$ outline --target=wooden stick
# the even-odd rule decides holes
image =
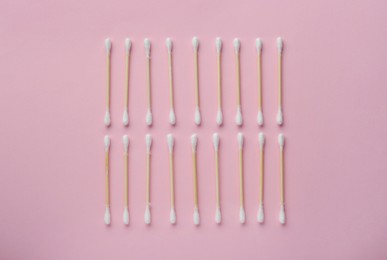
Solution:
[[[106,225],[109,225],[111,221],[110,210],[110,200],[109,181],[109,158],[110,142],[110,138],[107,134],[104,138],[105,152],[105,210],[104,221]]]
[[[151,75],[150,77],[151,71],[151,43],[149,39],[147,38],[145,38],[144,42],[146,58],[146,71],[147,91],[147,102],[148,108],[146,116],[146,122],[148,126],[151,126],[153,122],[152,112],[151,87]]]
[[[263,133],[259,133],[258,137],[260,149],[260,178],[259,176],[260,181],[259,186],[260,184],[259,201],[259,205],[257,219],[258,223],[263,223],[264,221],[264,211],[263,207],[264,193],[264,149],[265,137]]]
[[[129,208],[128,195],[129,197],[128,192],[129,189],[128,184],[129,179],[128,176],[128,153],[129,139],[128,135],[124,135],[123,137],[124,151],[124,204],[123,221],[125,225],[128,225],[129,223],[129,213],[128,206]]]
[[[221,38],[217,37],[215,43],[216,43],[217,57],[217,98],[218,108],[216,121],[219,126],[223,124],[222,102],[222,91],[221,87],[222,83],[221,76],[221,58],[222,42]]]
[[[241,126],[243,123],[243,121],[241,109],[241,102],[240,83],[240,40],[237,38],[235,38],[233,43],[234,43],[235,56],[236,68],[236,81],[237,91],[236,95],[237,99],[237,111],[235,121],[238,126]]]
[[[281,37],[278,37],[277,39],[278,59],[278,111],[276,120],[278,125],[282,125],[283,123],[283,111],[282,96],[282,57],[283,45],[283,41]]]
[[[261,71],[262,73],[261,66],[261,57],[262,47],[262,43],[261,39],[257,38],[256,40],[257,58],[257,66],[258,86],[258,115],[257,119],[258,125],[262,126],[263,124],[262,102],[262,82]]]
[[[193,165],[192,163],[193,171],[193,180],[194,200],[194,223],[195,225],[199,225],[200,223],[199,211],[198,198],[198,193],[197,174],[197,145],[198,139],[196,134],[193,134],[191,137],[192,153],[192,157]]]
[[[243,168],[243,149],[244,137],[242,133],[238,133],[237,137],[239,148],[239,179],[240,193],[239,198],[240,196],[240,216],[239,214],[240,223],[244,224],[245,223],[245,219],[244,200],[244,187]]]
[[[175,125],[176,121],[174,109],[174,103],[173,84],[173,71],[172,67],[173,65],[172,58],[172,54],[173,44],[171,39],[169,38],[166,39],[166,44],[168,52],[168,61],[169,81],[169,94],[170,108],[169,121],[171,125]]]
[[[130,38],[126,38],[125,40],[126,58],[126,68],[125,72],[126,76],[125,85],[124,104],[123,123],[126,127],[129,123],[128,107],[129,105],[129,84],[130,64],[130,56],[131,46],[131,42]]]
[[[145,138],[146,142],[146,189],[146,208],[144,218],[145,223],[149,225],[151,222],[151,215],[150,208],[151,204],[150,199],[150,181],[151,167],[150,163],[151,157],[151,152],[152,138],[150,134],[147,134]]]
[[[167,137],[168,146],[169,150],[169,163],[170,183],[170,202],[171,206],[170,219],[171,224],[175,224],[176,222],[175,203],[174,181],[174,155],[173,151],[174,145],[174,138],[172,134],[168,134]]]
[[[201,123],[200,103],[199,88],[199,80],[198,55],[199,41],[197,37],[193,37],[192,42],[194,53],[194,67],[195,87],[195,100],[196,104],[195,113],[195,124],[199,126]]]
[[[112,44],[110,39],[108,38],[106,39],[105,40],[106,60],[106,110],[105,115],[104,122],[106,126],[110,126],[111,122],[110,111],[110,95],[111,75],[111,48]]]
[[[285,224],[286,220],[285,213],[285,203],[284,184],[284,148],[285,138],[283,134],[282,133],[278,135],[278,140],[280,147],[280,208],[279,221],[281,224]]]

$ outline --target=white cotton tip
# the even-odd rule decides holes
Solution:
[[[129,138],[128,135],[123,135],[123,139],[124,151],[126,153],[128,153],[129,142]]]
[[[151,43],[149,39],[147,38],[145,38],[144,41],[145,52],[147,57],[149,58],[150,56],[151,47]]]
[[[279,108],[277,113],[276,120],[278,125],[282,125],[283,123],[283,115],[282,110],[283,109]]]
[[[110,53],[112,45],[111,39],[110,38],[106,38],[105,41],[105,48],[107,53]]]
[[[215,218],[215,222],[218,224],[220,224],[222,219],[221,214],[220,208],[218,206],[216,209]]]
[[[240,41],[238,38],[235,38],[233,41],[233,42],[235,53],[239,53],[240,51],[241,42]]]
[[[282,133],[278,135],[278,142],[281,148],[283,148],[284,147],[285,139],[284,135]]]
[[[213,136],[213,143],[215,151],[218,151],[219,146],[220,138],[218,133],[214,133]]]
[[[277,40],[277,48],[279,53],[282,53],[283,47],[283,39],[280,37],[278,37]]]
[[[258,111],[257,122],[259,126],[263,126],[264,118],[263,119],[263,114],[261,110]]]
[[[243,123],[243,119],[242,115],[241,108],[240,106],[237,106],[237,111],[235,119],[236,124],[239,126],[241,126]]]
[[[167,38],[166,40],[166,44],[168,52],[169,53],[173,52],[172,51],[173,45],[171,38]]]
[[[128,207],[126,207],[124,208],[123,217],[123,222],[125,225],[129,225],[129,212]]]
[[[127,110],[124,110],[123,117],[123,124],[124,126],[128,126],[129,124],[129,115]]]
[[[126,38],[125,41],[125,46],[126,54],[129,54],[131,49],[131,44],[132,46],[131,40],[130,38]]]
[[[193,37],[192,40],[192,42],[193,48],[195,52],[198,51],[199,43],[199,39],[197,37]]]
[[[175,224],[177,219],[176,217],[176,213],[174,208],[172,206],[170,213],[170,222],[171,224]]]
[[[219,109],[217,113],[216,120],[216,124],[217,122],[218,126],[221,126],[223,123],[223,114],[221,110]]]
[[[151,149],[152,143],[152,136],[150,134],[146,134],[145,138],[147,151],[149,154]]]
[[[198,139],[197,134],[193,134],[192,136],[191,134],[191,139],[192,151],[195,152],[196,152]]]
[[[286,220],[285,211],[285,209],[284,205],[281,205],[279,217],[279,221],[281,224],[285,224]]]
[[[176,120],[175,113],[173,109],[171,109],[169,115],[169,122],[171,125],[175,125],[176,124]]]
[[[146,120],[145,120],[147,125],[150,126],[151,126],[153,122],[153,118],[151,110],[148,109],[147,112],[146,116]]]
[[[240,150],[241,149],[243,148],[244,138],[243,132],[242,134],[241,132],[237,134],[237,139]]]
[[[265,142],[265,136],[261,131],[258,135],[258,139],[260,148],[262,150],[264,146]]]
[[[111,221],[110,209],[109,206],[106,206],[104,217],[104,221],[106,225],[110,225]]]
[[[170,154],[171,153],[173,152],[174,142],[174,138],[173,134],[168,134],[167,137],[167,141]]]
[[[241,206],[240,209],[239,215],[239,219],[241,224],[244,224],[246,220],[245,211],[243,206]]]
[[[108,151],[110,147],[111,142],[110,137],[109,135],[105,135],[104,140],[105,151]]]
[[[151,222],[151,215],[150,206],[148,205],[147,204],[144,216],[144,220],[145,224],[149,225]]]
[[[109,112],[108,110],[105,112],[104,123],[106,126],[110,126],[111,122],[110,110]]]
[[[222,41],[220,37],[217,37],[215,41],[215,42],[217,53],[220,53],[222,49]]]
[[[259,38],[257,38],[255,43],[256,45],[256,49],[258,53],[261,53],[263,44],[261,39]]]
[[[194,117],[195,123],[196,125],[200,125],[201,123],[201,115],[199,107],[197,106],[195,110],[195,119]]]
[[[257,217],[257,222],[259,223],[263,223],[264,221],[264,211],[263,204],[260,204],[259,207]]]
[[[199,225],[200,223],[200,217],[198,208],[196,208],[194,209],[193,220],[195,225]]]

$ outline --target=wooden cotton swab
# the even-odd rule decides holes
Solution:
[[[105,201],[106,209],[105,207],[104,221],[106,225],[109,225],[111,223],[110,204],[110,199],[109,194],[110,196],[109,185],[109,158],[110,142],[110,138],[107,134],[104,138],[105,154]]]
[[[104,119],[104,123],[106,126],[110,126],[111,122],[110,109],[110,95],[111,75],[111,63],[110,65],[111,57],[111,50],[112,44],[110,39],[108,38],[106,39],[105,40],[106,60],[106,84],[107,82],[106,89],[106,110]]]
[[[176,119],[174,109],[174,104],[173,85],[173,77],[172,60],[172,56],[173,44],[171,39],[169,38],[166,39],[166,44],[168,52],[168,59],[169,79],[169,87],[170,97],[169,95],[170,102],[170,106],[169,121],[171,125],[175,125],[176,123]]]
[[[237,137],[239,148],[239,175],[240,195],[240,208],[239,219],[241,224],[243,224],[245,223],[245,219],[244,200],[244,193],[243,174],[243,149],[244,137],[242,133],[238,133]]]
[[[167,140],[169,151],[169,159],[170,179],[170,201],[171,199],[170,222],[171,224],[175,224],[176,222],[175,202],[174,183],[174,157],[173,153],[174,143],[174,137],[172,134],[168,134],[167,136]]]
[[[197,146],[198,138],[196,134],[193,134],[191,137],[192,152],[193,168],[193,179],[194,199],[194,209],[193,220],[195,225],[199,225],[200,224],[200,220],[198,204],[198,197],[197,178]]]
[[[280,148],[280,200],[281,204],[279,217],[279,221],[281,224],[285,224],[286,220],[285,212],[284,197],[284,148],[285,138],[283,134],[282,133],[278,135],[278,140]]]
[[[257,122],[259,126],[262,126],[264,121],[262,109],[262,89],[261,64],[261,60],[262,44],[262,40],[259,38],[256,39],[257,60],[257,65],[258,85],[258,111]]]
[[[281,37],[278,37],[277,39],[278,59],[278,111],[276,119],[278,125],[282,125],[283,123],[283,117],[282,98],[282,59],[283,45],[283,41]]]
[[[147,103],[148,107],[146,117],[146,124],[149,126],[151,126],[153,122],[152,112],[151,101],[151,75],[150,77],[151,70],[150,66],[151,52],[151,43],[149,39],[147,38],[144,39],[144,43],[146,58],[146,69],[147,89]]]
[[[216,203],[215,222],[218,224],[222,223],[221,222],[221,218],[220,201],[220,197],[219,178],[219,144],[220,140],[219,135],[218,133],[214,133],[213,136],[213,142],[215,154],[215,166],[216,186]]]
[[[125,203],[124,203],[123,222],[126,225],[130,224],[129,223],[129,214],[128,205],[129,207],[128,198],[128,155],[129,139],[128,135],[124,135],[123,137],[124,153],[124,199]]]
[[[199,91],[199,80],[198,61],[198,55],[199,41],[197,37],[193,37],[192,42],[194,53],[194,66],[195,86],[195,100],[196,104],[195,113],[195,124],[200,126],[201,122],[200,104]]]
[[[146,144],[146,191],[146,208],[145,212],[144,217],[145,224],[148,224],[148,226],[151,222],[150,200],[150,166],[151,152],[152,138],[150,134],[147,134],[145,138]]]
[[[235,38],[233,42],[234,46],[235,53],[236,71],[236,76],[237,96],[237,111],[235,121],[238,126],[240,126],[244,123],[243,122],[241,107],[240,88],[240,46],[241,44],[239,39],[237,38]]]
[[[264,178],[264,150],[265,136],[263,133],[259,133],[258,138],[260,150],[260,178],[259,176],[260,182],[260,188],[259,193],[260,191],[259,202],[259,207],[258,211],[257,218],[258,223],[263,223],[264,221],[264,210],[263,206]]]
[[[130,63],[130,56],[131,46],[131,42],[130,38],[126,38],[125,40],[126,60],[126,68],[125,75],[126,73],[125,91],[124,104],[123,123],[126,127],[129,123],[128,102],[129,100],[129,83]]]
[[[222,107],[222,103],[221,80],[221,59],[222,41],[220,37],[216,38],[215,42],[217,53],[217,68],[218,84],[217,89],[218,105],[218,109],[217,114],[216,121],[219,126],[222,125],[223,121]]]

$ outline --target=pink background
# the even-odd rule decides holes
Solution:
[[[387,52],[386,1],[333,1],[278,1],[202,1],[155,1],[51,1],[3,0],[0,4],[0,103],[1,117],[0,178],[0,259],[229,259],[387,259],[387,208],[385,200],[387,196],[387,101]],[[264,226],[256,223],[258,188],[258,152],[256,116],[257,112],[256,61],[254,41],[257,36],[263,38],[263,76],[265,125],[261,130],[267,135],[265,192],[266,220]],[[170,131],[176,135],[176,201],[178,225],[169,225],[169,187],[166,136]],[[284,37],[284,102],[285,124],[281,129],[276,126],[276,52],[275,37]],[[286,201],[288,222],[285,227],[278,224],[279,196],[278,151],[277,136],[280,131],[286,135]],[[238,174],[236,134],[239,130],[245,132],[245,188],[247,223],[243,226],[238,223]],[[198,156],[199,198],[202,223],[198,229],[192,223],[193,199],[189,136],[196,131],[199,136]],[[145,148],[144,135],[149,132],[154,136],[152,167],[152,202],[153,224],[149,227],[143,223],[145,204]],[[211,135],[215,130],[221,134],[221,186],[223,225],[214,224],[215,200],[214,162]],[[204,125],[198,128],[193,123],[194,108],[193,61],[191,39],[196,34],[200,40],[200,87]],[[242,102],[245,124],[241,129],[235,126],[235,78],[232,40],[235,36],[241,39]],[[216,56],[214,40],[218,35],[224,39],[223,66],[223,95],[225,123],[220,129],[216,125]],[[168,125],[168,81],[165,39],[168,35],[174,40],[174,66],[177,127]],[[105,89],[105,55],[103,39],[112,37],[112,125],[108,130],[103,125]],[[144,123],[146,110],[144,36],[152,40],[152,79],[154,127],[148,129]],[[123,150],[121,138],[124,133],[130,135],[130,227],[122,225],[123,197]],[[130,87],[130,128],[122,127],[124,76],[124,39],[127,35],[133,39]],[[107,228],[103,222],[104,206],[104,158],[103,137],[111,134],[111,193],[112,225]]]

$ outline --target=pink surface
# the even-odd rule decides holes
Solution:
[[[24,1],[0,2],[0,100],[2,140],[0,150],[0,259],[220,259],[387,259],[387,205],[387,156],[386,83],[387,52],[386,1],[231,1]],[[265,125],[262,130],[267,135],[265,194],[266,224],[256,224],[258,188],[257,97],[254,38],[263,38],[263,76]],[[245,124],[241,129],[246,135],[245,156],[245,187],[247,222],[243,227],[238,222],[238,189],[236,133],[240,130],[235,125],[235,79],[232,40],[236,36],[241,38],[242,102]],[[178,225],[169,225],[169,187],[166,136],[170,131],[176,135],[176,201]],[[284,102],[285,124],[281,129],[276,126],[276,51],[275,38],[280,35],[284,38]],[[279,201],[278,148],[276,136],[280,131],[286,135],[286,201],[288,222],[285,227],[278,224]],[[148,228],[143,222],[145,203],[145,136],[148,131],[154,136],[152,167],[152,202],[153,224]],[[198,157],[199,197],[202,225],[197,229],[192,222],[193,204],[191,162],[189,137],[194,131],[199,135]],[[106,133],[112,136],[111,165],[112,226],[106,227],[103,222],[104,204],[104,160],[103,137]],[[215,130],[221,134],[221,186],[223,225],[215,226],[215,181],[211,135]],[[200,89],[204,124],[198,128],[193,124],[194,107],[193,62],[191,39],[196,34],[200,39]],[[106,129],[103,124],[105,89],[105,54],[103,40],[109,36],[113,41],[112,66],[112,127]],[[168,125],[168,81],[165,39],[168,35],[174,40],[174,65],[177,126],[173,128]],[[214,40],[218,35],[224,39],[223,66],[223,95],[225,123],[220,129],[216,125],[216,56]],[[124,39],[127,35],[133,39],[130,87],[130,128],[122,127],[124,72]],[[146,110],[144,36],[152,40],[152,79],[154,127],[148,129],[144,123]],[[123,198],[123,150],[121,138],[125,133],[130,135],[130,227],[122,225]]]

